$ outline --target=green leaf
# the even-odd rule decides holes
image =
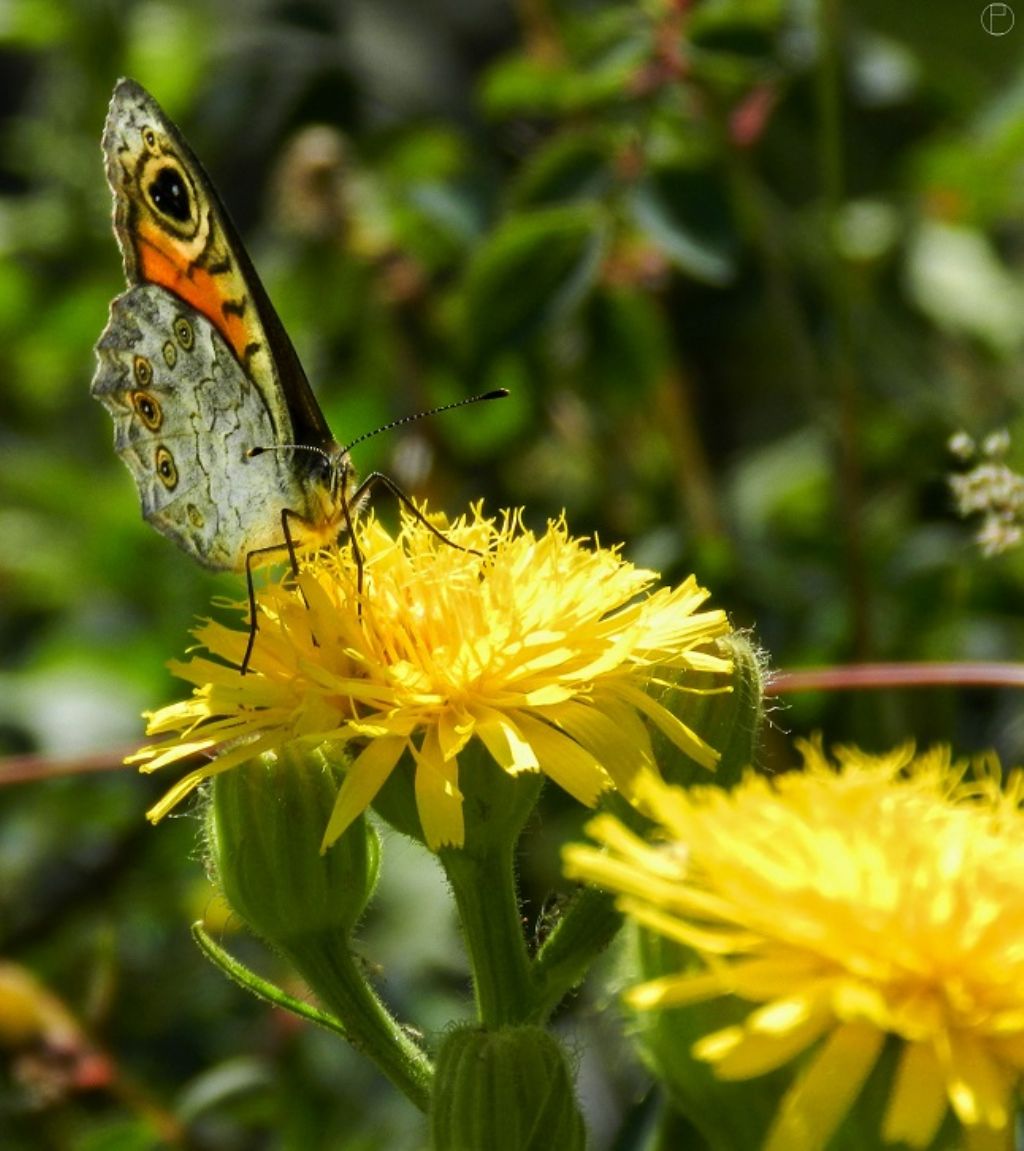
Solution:
[[[768,31],[776,28],[785,15],[785,5],[779,0],[712,0],[695,7],[690,17],[689,34],[695,40],[712,35],[722,36],[759,28]]]
[[[605,225],[603,214],[594,207],[573,206],[544,209],[516,216],[501,225],[478,250],[468,270],[466,282],[466,328],[471,350],[482,356],[532,335],[536,330],[562,318],[583,299],[595,283],[604,247]]]
[[[481,100],[485,113],[494,118],[528,115],[535,116],[556,116],[623,104],[631,101],[631,79],[643,66],[649,54],[649,45],[645,36],[636,36],[615,45],[598,58],[583,65],[530,57],[510,57],[495,65],[481,86]]]
[[[721,181],[704,169],[674,168],[654,173],[637,186],[630,199],[630,209],[634,225],[656,244],[677,268],[697,280],[717,286],[728,284],[735,274],[736,240],[725,188]]]
[[[290,995],[268,981],[257,975],[231,956],[228,952],[218,945],[206,931],[202,923],[198,921],[192,925],[192,935],[203,954],[229,978],[263,1001],[288,1011],[310,1022],[348,1038],[348,1032],[342,1023],[332,1015]]]
[[[590,131],[571,129],[553,137],[531,157],[512,189],[513,201],[518,207],[597,198],[606,193],[611,185],[613,176],[611,164],[615,138],[609,131],[602,129]]]
[[[613,286],[602,287],[588,307],[588,325],[592,339],[589,376],[603,406],[616,418],[635,409],[638,402],[646,403],[658,381],[672,368],[674,352],[664,314],[654,296],[639,287]],[[623,386],[624,380],[629,382],[628,389]]]
[[[181,1119],[191,1124],[205,1114],[214,1113],[223,1108],[232,1100],[242,1096],[258,1094],[264,1096],[274,1088],[272,1071],[268,1063],[251,1055],[218,1062],[189,1083],[178,1100],[176,1110]]]
[[[87,1131],[73,1143],[74,1151],[158,1151],[168,1145],[165,1140],[149,1121],[139,1118],[118,1118],[102,1123],[95,1129]]]

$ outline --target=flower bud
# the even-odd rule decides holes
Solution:
[[[706,1138],[718,1151],[746,1151],[750,1148],[790,1146],[791,1142],[780,1142],[777,1126],[783,1111],[796,1100],[807,1103],[801,1078],[807,1062],[789,1061],[772,1071],[755,1076],[731,1079],[717,1074],[710,1063],[695,1056],[693,1046],[710,1035],[743,1025],[750,1015],[750,1002],[722,995],[713,999],[679,1006],[637,1010],[631,1016],[630,1032],[642,1059],[664,1091],[669,1107]],[[868,1079],[849,1102],[839,1129],[828,1138],[809,1128],[800,1146],[828,1148],[843,1151],[877,1146],[891,1092],[899,1071],[901,1044],[890,1037]],[[700,962],[683,946],[649,930],[633,926],[631,979],[640,974],[645,981],[675,975]],[[932,1139],[919,1145],[922,1151],[938,1151],[959,1144],[956,1125],[950,1113]]]
[[[465,1028],[449,1033],[438,1055],[431,1113],[431,1146],[434,1151],[511,1151],[583,1151],[585,1144],[584,1124],[574,1096],[572,1077],[564,1052],[552,1035],[537,1026],[517,1026],[494,1031]]]
[[[763,667],[761,654],[747,635],[733,632],[717,640],[715,654],[733,661],[733,670],[729,679],[731,691],[713,690],[722,686],[722,675],[707,675],[707,693],[689,690],[706,686],[691,672],[684,673],[679,685],[670,684],[658,701],[720,754],[713,782],[727,788],[740,780],[743,771],[755,761],[763,715]],[[652,734],[655,757],[665,780],[684,786],[709,782],[708,774],[666,737],[655,730]]]
[[[207,843],[212,870],[226,900],[252,930],[280,949],[291,952],[305,938],[327,934],[348,935],[362,914],[372,894],[377,877],[379,844],[376,834],[360,817],[325,854],[319,850],[340,783],[340,769],[331,766],[318,751],[301,750],[289,745],[214,777],[207,822]]]
[[[709,1063],[696,1059],[692,1052],[693,1044],[709,1033],[742,1021],[749,1012],[749,1005],[734,999],[723,998],[681,1006],[636,1011],[631,1018],[630,1032],[643,1061],[664,1090],[670,1107],[684,1116],[719,1151],[743,1151],[762,1146],[779,1101],[792,1079],[791,1068],[741,1082],[719,1080]],[[645,929],[633,927],[631,953],[636,962],[631,965],[630,980],[640,976],[645,980],[676,974],[699,962],[683,946]]]

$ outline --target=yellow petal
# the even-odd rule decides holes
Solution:
[[[961,1121],[967,1126],[978,1124],[1000,1129],[1005,1128],[1009,1120],[1008,1109],[1011,1087],[1008,1071],[994,1060],[984,1044],[974,1036],[966,1033],[960,1033],[950,1039],[949,1095],[953,1107]]]
[[[845,1024],[836,1029],[784,1097],[763,1151],[820,1151],[827,1143],[852,1105],[879,1056],[884,1042],[884,1033],[863,1024]]]
[[[913,1148],[924,1148],[931,1145],[949,1106],[941,1066],[931,1043],[906,1043],[901,1052],[882,1125],[883,1140],[892,1143],[904,1142]]]
[[[675,1007],[704,1001],[722,995],[721,981],[716,974],[696,972],[691,974],[680,974],[647,981],[629,989],[623,998],[629,1005],[638,1010]]]
[[[458,767],[456,759],[445,760],[437,739],[436,730],[432,728],[425,735],[422,746],[414,751],[416,761],[415,790],[418,813],[428,847],[432,850],[445,846],[461,846],[464,841],[462,795],[458,787]]]
[[[512,774],[540,768],[539,761],[533,748],[509,718],[495,710],[485,711],[481,709],[477,719],[476,732],[488,751],[502,769]]]
[[[645,770],[653,769],[654,763],[649,741],[641,724],[623,727],[619,726],[599,706],[570,701],[550,710],[552,720],[603,765],[622,793],[630,796],[636,775]]]
[[[795,986],[810,987],[821,980],[824,964],[820,957],[786,950],[781,953],[738,960],[728,966],[730,986],[733,993],[752,1000],[767,1000],[786,995]]]
[[[271,737],[265,736],[224,754],[204,766],[189,773],[170,788],[161,799],[147,811],[146,816],[151,822],[156,823],[172,808],[186,797],[204,780],[247,761],[276,746],[278,741]]]
[[[187,742],[175,742],[169,745],[158,755],[152,754],[159,750],[159,745],[150,745],[126,757],[124,761],[126,765],[140,764],[140,771],[147,773],[154,771],[165,765],[205,752],[216,745],[216,739],[201,739]]]
[[[620,910],[644,926],[668,938],[708,955],[735,955],[758,945],[760,941],[758,936],[752,932],[739,930],[731,925],[723,925],[692,923],[657,910],[635,899],[624,897],[618,903]],[[731,992],[731,986],[723,986],[723,993]]]
[[[520,712],[513,717],[524,737],[530,744],[545,774],[580,802],[588,806],[593,806],[601,792],[611,785],[611,779],[600,763],[588,752],[556,729],[524,712]]]
[[[964,1151],[1016,1151],[1016,1145],[1012,1130],[1003,1131],[985,1127],[971,1127],[963,1130]]]
[[[694,1045],[694,1056],[713,1063],[717,1076],[729,1080],[740,1080],[767,1073],[787,1063],[814,1043],[834,1025],[831,1017],[811,1004],[793,1000],[774,1004],[751,1014],[745,1025],[738,1029],[739,1037],[726,1051],[714,1042],[716,1036],[710,1036]]]
[[[630,685],[624,684],[617,689],[622,698],[648,717],[676,746],[702,766],[712,768],[718,763],[719,753],[664,707],[641,690]]]
[[[394,768],[406,746],[406,739],[383,736],[370,742],[347,769],[324,834],[321,846],[321,852],[334,843],[361,813],[366,810]]]
[[[453,758],[461,751],[473,734],[474,728],[474,721],[464,713],[458,713],[452,708],[445,708],[438,714],[437,731],[440,751],[444,759],[449,760]]]

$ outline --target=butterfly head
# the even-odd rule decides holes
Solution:
[[[309,455],[305,483],[310,503],[311,518],[315,521],[331,522],[345,524],[347,507],[349,514],[354,514],[356,510],[358,483],[348,450],[333,442],[329,446],[312,448]]]
[[[302,526],[299,535],[303,546],[318,547],[333,542],[350,527],[360,502],[358,483],[348,450],[333,441],[324,446],[303,444],[281,444],[249,448],[247,455],[250,459],[269,452],[291,453],[293,471],[300,482],[305,499],[305,507],[290,509]]]

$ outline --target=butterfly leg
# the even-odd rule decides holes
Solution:
[[[292,520],[305,522],[299,514],[290,509],[284,508],[281,514],[281,520],[284,543],[253,550],[247,553],[245,565],[249,614],[249,634],[246,648],[240,668],[240,673],[245,676],[251,658],[258,629],[258,614],[253,573],[254,561],[271,554],[283,551],[287,551],[293,576],[298,576],[299,570],[295,538],[290,526]]]
[[[258,628],[258,616],[253,569],[253,559],[274,552],[279,551],[286,545],[275,545],[251,551],[246,554],[245,566],[249,615],[249,632],[246,648],[240,667],[240,674],[245,676],[252,655]]]
[[[482,554],[476,549],[457,544],[431,523],[417,507],[401,487],[388,475],[378,472],[371,472],[362,480],[352,497],[351,503],[357,507],[368,497],[373,488],[379,486],[384,488],[407,510],[434,535],[448,546],[458,550],[478,555]],[[348,509],[346,504],[346,517],[348,520]],[[361,576],[361,564],[359,570]]]
[[[355,492],[352,500],[342,499],[342,508],[345,525],[345,530],[351,542],[352,556],[356,566],[357,576],[357,614],[361,620],[362,612],[362,595],[364,587],[364,558],[355,533],[354,519],[352,513],[352,506],[358,506],[361,501],[368,493],[366,481],[364,481]]]
[[[297,577],[299,573],[298,559],[295,539],[290,525],[293,520],[301,524],[308,522],[300,514],[289,508],[283,508],[281,512],[281,527],[285,542],[278,547],[287,550],[293,577]]]
[[[282,532],[285,538],[285,543],[279,546],[287,550],[293,578],[297,579],[299,574],[298,555],[295,538],[290,525],[293,521],[309,526],[309,521],[292,509],[284,508],[281,513]],[[299,593],[307,610],[309,610],[309,602],[300,583],[298,587]],[[315,634],[312,638],[314,648],[320,646]]]

